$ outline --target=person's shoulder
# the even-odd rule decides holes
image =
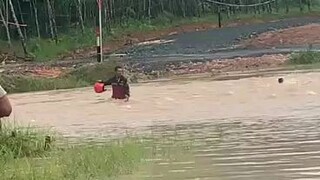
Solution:
[[[7,93],[1,85],[0,86],[0,98],[1,98],[7,94]]]

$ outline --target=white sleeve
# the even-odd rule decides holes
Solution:
[[[1,98],[7,94],[7,93],[0,84],[0,98]]]

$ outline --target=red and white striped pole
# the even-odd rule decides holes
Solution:
[[[99,12],[98,19],[96,26],[96,30],[97,46],[97,60],[98,62],[102,62],[103,60],[102,43],[102,0],[97,0],[98,8]]]

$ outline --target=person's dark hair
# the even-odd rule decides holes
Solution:
[[[120,66],[116,66],[114,69],[116,73],[118,70],[119,69],[123,68]]]
[[[284,81],[284,79],[282,78],[278,78],[278,83],[283,83]]]

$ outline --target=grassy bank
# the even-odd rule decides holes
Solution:
[[[112,76],[114,72],[114,67],[118,64],[113,61],[108,61],[110,62],[105,62],[101,64],[90,65],[84,66],[74,70],[67,72],[62,76],[58,78],[47,78],[26,76],[16,75],[0,75],[0,84],[4,87],[7,92],[12,93],[30,92],[39,91],[65,89],[84,87],[90,86],[94,84],[98,80],[102,79],[106,79]]]
[[[111,50],[123,45],[123,41],[129,34],[133,36],[129,38],[139,38],[135,36],[145,36],[149,34],[156,37],[161,35],[161,32],[169,30],[176,27],[188,25],[197,25],[201,26],[204,23],[208,23],[217,25],[217,16],[212,14],[208,14],[202,17],[184,18],[180,18],[168,16],[161,16],[155,19],[150,22],[146,20],[131,20],[125,24],[112,27],[111,31],[107,33],[104,33],[105,45],[110,46]],[[77,30],[70,31],[68,34],[59,34],[59,41],[57,44],[51,40],[45,39],[28,39],[28,48],[32,55],[39,61],[45,61],[58,58],[58,57],[76,50],[95,46],[95,33],[94,28],[90,29],[86,29],[84,33],[82,33]],[[223,14],[222,24],[225,25],[232,23],[256,23],[285,18],[307,16],[320,15],[320,8],[316,7],[310,12],[301,12],[297,7],[296,9],[292,8],[288,14],[281,11],[278,13],[275,12],[271,14],[267,13],[257,14],[241,14],[228,17],[226,14]],[[23,55],[20,43],[18,42],[14,42],[14,51],[18,54]],[[2,47],[6,47],[6,42],[0,42]],[[9,49],[0,48],[0,50],[5,51]]]
[[[320,52],[304,51],[306,52],[303,52],[292,54],[291,58],[290,56],[289,64],[294,65],[310,65],[319,64],[320,62]]]
[[[182,140],[180,136],[172,132],[167,132],[164,128],[161,134],[154,134],[151,136],[130,137],[129,135],[125,138],[114,140],[96,140],[100,143],[90,142],[81,142],[81,139],[76,139],[74,145],[68,144],[67,140],[53,132],[41,131],[33,127],[24,128],[5,124],[0,132],[0,173],[1,179],[29,180],[58,180],[56,179],[67,180],[108,179],[138,179],[143,175],[154,175],[154,167],[163,173],[165,170],[151,159],[159,159],[164,162],[184,162],[195,161],[194,157],[191,151],[193,148],[193,139]]]
[[[130,174],[137,168],[139,164],[146,154],[142,144],[138,141],[131,138],[122,140],[116,143],[110,142],[103,145],[91,144],[85,144],[72,146],[65,144],[59,145],[52,140],[52,136],[48,136],[44,133],[31,128],[17,128],[4,126],[0,132],[0,164],[0,173],[1,179],[14,179],[18,180],[27,179],[32,179],[36,180],[49,179],[69,179],[104,179],[108,177],[115,177]]]
[[[311,70],[320,69],[320,52],[316,52],[308,50],[306,51],[304,51],[296,53],[291,54],[290,58],[289,59],[285,65],[289,67],[293,70]]]
[[[80,80],[73,76],[68,76],[56,78],[44,78],[38,77],[20,76],[16,76],[2,75],[1,74],[0,79],[1,86],[3,86],[8,93],[18,93],[27,92],[42,91],[49,90],[68,89],[73,88],[84,87],[88,86],[93,83]]]

